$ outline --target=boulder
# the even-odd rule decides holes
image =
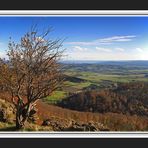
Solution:
[[[80,123],[72,121],[72,124],[68,127],[63,130],[66,131],[109,131],[109,129],[102,124],[100,123],[88,122],[90,123]]]
[[[1,108],[0,111],[0,122],[6,122],[7,120],[7,118],[6,115],[7,117],[6,112],[5,110]]]

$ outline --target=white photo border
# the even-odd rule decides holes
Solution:
[[[21,17],[19,16],[26,17],[33,17],[44,16],[57,17],[61,16],[81,17],[95,17],[97,16],[102,17],[106,17],[110,16],[116,17],[120,16],[121,17],[144,17],[148,16],[148,10],[0,10],[0,17]],[[148,138],[148,132],[143,131],[139,132],[140,131],[130,132],[122,132],[116,131],[118,132],[28,132],[24,131],[22,132],[0,132],[0,138]]]

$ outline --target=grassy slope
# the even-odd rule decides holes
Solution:
[[[66,97],[67,96],[66,92],[61,90],[62,91],[58,90],[60,91],[54,91],[51,96],[49,96],[44,100],[51,103],[56,103],[57,101],[62,99]]]
[[[38,124],[30,124],[26,126],[23,130],[28,131],[52,131],[52,128],[50,127],[44,127],[39,125],[41,125],[43,120],[53,117],[56,117],[65,119],[69,120],[72,119],[77,121],[86,122],[92,121],[101,123],[109,128],[110,130],[115,131],[147,131],[148,129],[148,118],[144,117],[133,116],[129,116],[115,113],[108,113],[102,114],[98,113],[84,112],[73,111],[68,109],[64,109],[59,107],[47,104],[41,101],[38,101],[37,103],[38,113],[39,119]],[[15,130],[14,123],[6,123],[0,122],[0,131],[13,131]],[[0,98],[4,99],[4,97],[7,101],[11,101],[9,95],[7,94],[2,93],[1,95],[0,93]]]
[[[19,131],[53,131],[52,127],[48,126],[44,127],[46,126],[41,126],[36,124],[30,123],[26,125],[25,128],[24,128]],[[12,124],[8,123],[0,122],[0,131],[17,131],[15,127],[15,123],[10,123]]]
[[[102,114],[100,113],[82,112],[75,111],[51,105],[46,104],[43,102],[38,102],[39,114],[40,118],[42,119],[46,119],[51,117],[54,116],[65,119],[72,119],[77,121],[86,122],[92,121],[101,123],[106,126],[112,131],[147,131],[148,129],[148,118],[144,117],[140,117],[135,115],[133,116],[120,114],[114,113],[106,113]]]

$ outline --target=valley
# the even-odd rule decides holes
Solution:
[[[133,61],[131,62],[124,62],[86,63],[64,63],[64,81],[61,87],[57,90],[53,92],[51,96],[46,97],[43,101],[39,100],[37,103],[37,113],[36,117],[32,117],[29,122],[23,130],[28,131],[147,131],[148,129],[148,71],[148,61],[141,61],[137,62]],[[0,131],[15,131],[15,116],[13,112],[8,112],[8,108],[7,103],[3,104],[1,100],[11,103],[10,94],[4,92],[0,94],[0,103],[5,111],[5,116],[0,112],[1,115],[0,120]],[[4,121],[3,119],[6,116],[8,119]]]
[[[109,62],[111,61],[103,62],[96,62],[84,61],[80,63],[80,61],[78,62],[65,62],[64,65],[64,69],[65,79],[61,89],[56,92],[54,92],[53,96],[54,97],[50,96],[50,99],[47,99],[48,101],[53,100],[50,102],[55,102],[56,104],[56,100],[60,101],[60,97],[62,99],[68,97],[69,95],[83,91],[90,90],[97,90],[117,87],[117,85],[121,83],[140,82],[148,82],[148,61],[135,61]]]

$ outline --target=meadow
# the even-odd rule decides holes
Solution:
[[[107,62],[99,63],[101,62],[91,63],[68,63],[64,64],[65,69],[64,74],[69,77],[69,79],[64,81],[63,86],[62,84],[62,89],[59,90],[54,92],[51,96],[46,98],[45,100],[49,103],[54,103],[54,104],[64,98],[65,98],[71,94],[80,92],[86,90],[98,89],[111,88],[115,86],[116,84],[121,83],[126,83],[139,81],[140,82],[148,82],[148,61],[135,61],[131,62],[125,61],[127,62]],[[73,78],[79,78],[79,80],[77,81],[73,81]]]

